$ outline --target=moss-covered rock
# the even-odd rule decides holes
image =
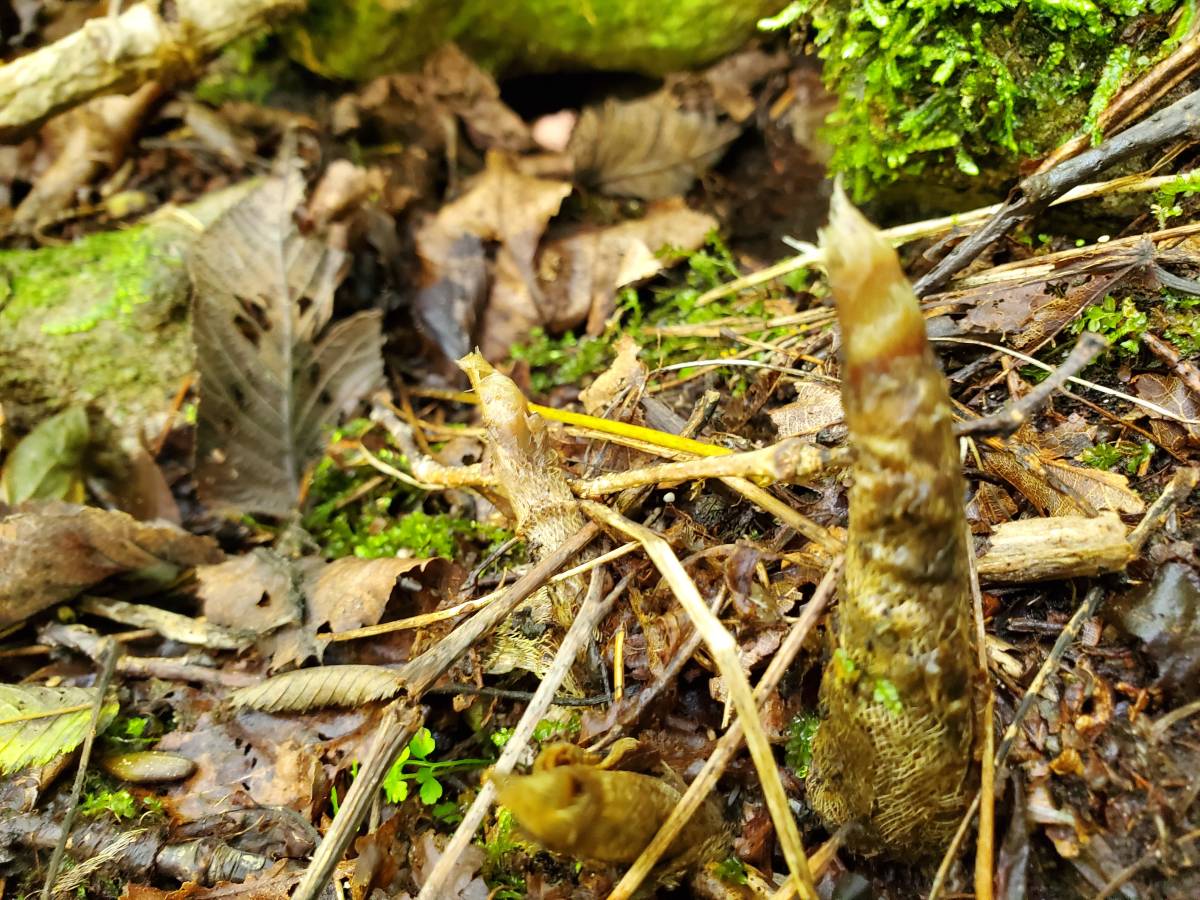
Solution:
[[[829,121],[829,137],[834,153],[831,165],[860,199],[897,180],[937,167],[939,183],[966,183],[983,173],[989,188],[1014,174],[1017,160],[1037,157],[1081,129],[1089,128],[1119,87],[1171,50],[1190,26],[1195,9],[1189,0],[800,0],[798,7],[810,16],[828,84],[840,101]]]
[[[145,425],[156,427],[152,417],[164,411],[193,366],[189,313],[189,279],[184,259],[191,240],[247,189],[241,185],[206,197],[183,213],[167,212],[125,230],[97,233],[70,244],[31,250],[0,251],[0,398],[6,415],[17,430],[26,430],[47,416],[71,405],[84,405],[101,416],[97,438],[107,439],[106,429],[134,434]]]
[[[608,69],[660,74],[707,63],[734,49],[753,34],[757,20],[778,11],[787,0],[502,0],[381,2],[377,0],[312,0],[306,13],[287,34],[293,56],[314,71],[330,77],[356,80],[413,67],[438,46],[453,40],[482,65],[498,70],[545,71],[569,69]]]

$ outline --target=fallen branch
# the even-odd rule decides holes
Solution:
[[[193,77],[207,58],[235,39],[257,31],[275,20],[306,8],[306,0],[177,0],[173,4],[139,3],[120,15],[87,20],[81,28],[58,41],[0,67],[0,142],[14,142],[54,115],[101,94],[131,91],[152,80],[169,84]]]

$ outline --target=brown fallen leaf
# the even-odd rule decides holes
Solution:
[[[648,373],[646,366],[638,358],[640,347],[629,334],[622,334],[616,341],[616,355],[611,365],[580,393],[580,398],[586,412],[593,416],[605,416],[621,391],[628,387],[633,387],[640,393]]]
[[[246,554],[230,558],[216,565],[201,566],[196,569],[197,591],[206,620],[212,624],[258,635],[265,635],[287,624],[300,621],[303,608],[303,598],[296,586],[298,575],[290,561],[270,550],[259,548]]]
[[[1200,418],[1200,398],[1190,390],[1183,380],[1175,376],[1144,374],[1134,377],[1132,384],[1138,397],[1152,402],[1184,418],[1195,420]],[[1159,445],[1178,453],[1187,447],[1200,447],[1200,425],[1186,425],[1151,415],[1150,427]]]
[[[127,146],[140,125],[143,117],[162,93],[161,86],[151,81],[130,95],[98,97],[48,123],[45,131],[51,144],[57,147],[57,153],[53,163],[41,174],[13,215],[13,229],[24,232],[31,231],[53,219],[57,214],[76,205],[78,191],[88,187],[99,174],[116,169],[125,157]]]
[[[668,91],[662,90],[648,96],[630,101],[607,100],[602,106],[585,108],[569,141],[568,152],[574,159],[577,174],[584,184],[606,194],[654,200],[683,194],[720,159],[728,146],[741,132],[741,126],[732,122],[720,121],[714,113],[683,110]]]
[[[1044,515],[1055,516],[1089,514],[1094,511],[1111,510],[1125,514],[1136,515],[1145,511],[1145,502],[1128,485],[1128,479],[1122,474],[1072,464],[1064,460],[1047,458],[1035,453],[1031,456],[1032,468],[1029,462],[1023,463],[1013,451],[983,451],[982,460],[985,471],[1008,482]],[[1056,488],[1056,484],[1061,485],[1087,503],[1092,509],[1083,508],[1070,494]],[[1041,472],[1035,471],[1035,467],[1041,467]]]
[[[1011,520],[1018,512],[1017,506],[1008,493],[998,486],[986,481],[980,481],[978,487],[966,506],[966,513],[972,532],[976,534],[988,534],[993,526]]]
[[[547,242],[538,257],[538,273],[545,297],[543,321],[531,320],[530,324],[543,324],[555,332],[573,328],[586,318],[588,334],[601,334],[614,309],[617,289],[655,275],[668,265],[657,253],[667,245],[687,251],[697,250],[719,225],[714,217],[689,209],[678,197],[652,205],[643,217],[601,229],[587,229],[567,237]],[[501,289],[504,273],[498,271],[493,303]],[[509,294],[517,295],[515,284]]]
[[[425,285],[415,300],[416,315],[431,339],[449,360],[458,358],[457,351],[476,334],[484,354],[494,359],[507,355],[512,344],[525,337],[530,326],[547,320],[533,265],[534,255],[544,230],[572,188],[567,182],[523,176],[503,154],[489,151],[485,170],[474,177],[459,197],[416,226],[414,238],[426,271]],[[480,327],[475,326],[475,302],[478,295],[479,251],[485,241],[499,243],[495,259],[495,285]],[[443,308],[447,302],[453,303],[458,318],[447,319]]]
[[[275,806],[295,810],[309,820],[328,801],[328,783],[323,763],[326,758],[348,766],[350,759],[364,759],[378,717],[377,710],[366,708],[358,710],[333,710],[306,715],[276,715],[250,710],[240,711],[230,719],[226,711],[202,713],[190,730],[171,732],[158,742],[155,749],[177,753],[194,761],[197,767],[192,777],[167,789],[165,798],[173,814],[186,822],[248,806]]]
[[[380,620],[401,578],[409,573],[421,572],[431,565],[440,566],[446,562],[440,559],[413,559],[387,558],[365,559],[346,557],[323,566],[306,587],[308,624],[316,630],[327,624],[334,633],[377,624]]]
[[[843,417],[840,389],[835,385],[817,381],[800,381],[795,384],[796,399],[792,402],[771,410],[769,415],[776,428],[777,436],[781,439],[796,436],[814,435],[823,429],[842,421]]]
[[[219,561],[224,556],[212,538],[192,535],[168,523],[143,523],[122,512],[54,502],[27,505],[0,517],[0,627],[14,624],[54,604],[67,600],[102,580],[120,574],[157,582],[170,581],[180,569]]]
[[[362,312],[331,325],[334,293],[344,273],[345,255],[301,234],[293,218],[303,196],[304,180],[294,166],[286,166],[222,216],[195,244],[188,262],[195,290],[194,331],[200,380],[195,477],[200,496],[211,508],[224,513],[262,513],[282,517],[296,509],[306,468],[319,456],[324,430],[363,399],[382,378],[381,316],[378,311]]]

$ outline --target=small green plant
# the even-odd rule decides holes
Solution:
[[[110,749],[119,752],[133,752],[147,749],[158,740],[161,730],[156,720],[148,717],[131,717],[119,716],[103,735],[104,744]]]
[[[106,813],[110,813],[119,820],[136,818],[138,811],[138,802],[127,789],[113,789],[98,787],[85,793],[79,807],[81,814],[88,816],[98,816]]]
[[[1158,189],[1151,204],[1151,212],[1155,215],[1160,228],[1165,228],[1169,219],[1183,215],[1184,210],[1180,200],[1184,198],[1189,198],[1200,192],[1200,170],[1179,175]]]
[[[428,759],[436,748],[436,742],[428,728],[421,728],[394,762],[384,779],[382,786],[387,800],[392,803],[402,803],[409,795],[409,782],[416,783],[421,803],[431,807],[443,797],[444,789],[437,776],[453,770],[481,767],[488,764],[487,760],[471,759],[434,762]]]
[[[898,691],[894,683],[887,679],[882,678],[876,680],[872,696],[874,701],[883,705],[888,712],[894,715],[900,713],[903,707],[900,701]]]
[[[1184,358],[1192,358],[1200,356],[1200,297],[1182,296],[1163,291],[1163,317],[1166,321],[1162,336],[1172,344]]]
[[[1149,442],[1117,441],[1100,443],[1080,454],[1079,460],[1090,467],[1106,470],[1112,470],[1122,466],[1127,474],[1136,475],[1152,457],[1155,450],[1155,445]]]
[[[1139,310],[1131,297],[1126,297],[1119,302],[1111,295],[1107,295],[1102,302],[1089,306],[1071,326],[1073,333],[1078,334],[1085,330],[1101,334],[1115,351],[1124,356],[1133,357],[1141,351],[1140,338],[1149,326],[1148,316]]]
[[[789,728],[789,734],[785,751],[785,762],[798,778],[806,778],[810,770],[812,757],[812,745],[820,721],[814,713],[802,713],[793,720]]]
[[[717,865],[715,870],[718,877],[728,883],[738,885],[748,885],[748,878],[745,864],[736,856],[731,855]]]

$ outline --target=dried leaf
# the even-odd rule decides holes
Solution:
[[[1187,419],[1200,419],[1200,400],[1179,377],[1144,373],[1133,378],[1133,386],[1137,395]],[[1150,424],[1154,435],[1163,446],[1178,451],[1187,446],[1200,446],[1200,425],[1185,425],[1153,416]]]
[[[601,108],[589,107],[583,111],[571,137],[567,152],[574,158],[577,172],[586,183],[606,194],[655,200],[686,193],[696,179],[711,168],[741,131],[736,123],[718,121],[716,115],[682,110],[667,91],[659,91],[649,96],[630,101],[609,100]]]
[[[1008,493],[1001,488],[987,481],[980,481],[979,485],[966,508],[966,514],[973,534],[988,533],[992,526],[1011,520],[1018,512],[1017,506]]]
[[[1151,582],[1139,585],[1109,604],[1106,616],[1124,631],[1143,642],[1159,673],[1158,684],[1181,701],[1191,701],[1196,695],[1196,677],[1200,672],[1200,578],[1190,565],[1172,561],[1157,569]]]
[[[40,765],[77,747],[87,735],[97,691],[90,688],[0,684],[0,772],[8,774],[30,765]],[[102,732],[116,715],[119,707],[117,701],[108,701],[102,706],[96,733]]]
[[[668,265],[657,253],[666,245],[688,251],[697,250],[719,225],[714,217],[689,209],[678,197],[652,206],[643,217],[600,229],[582,231],[568,237],[547,242],[538,258],[538,274],[544,294],[543,317],[528,324],[544,324],[556,331],[574,328],[586,318],[588,333],[601,334],[613,311],[617,289],[650,277]],[[501,290],[505,272],[497,271],[497,293]]]
[[[201,391],[198,418],[196,480],[202,499],[221,510],[286,516],[296,507],[305,468],[319,455],[322,431],[372,390],[382,377],[380,314],[362,312],[327,329],[344,255],[300,234],[292,218],[302,198],[303,179],[294,171],[268,180],[215,223],[196,243],[189,261],[196,294],[194,327]]]
[[[840,389],[833,385],[816,381],[800,381],[795,384],[796,400],[790,403],[771,410],[769,415],[776,428],[777,435],[780,439],[796,436],[814,435],[823,429],[842,421],[843,413]]]
[[[111,576],[127,572],[156,583],[172,579],[181,568],[219,561],[223,555],[212,538],[192,535],[168,523],[142,523],[121,512],[54,502],[15,512],[0,520],[0,627],[18,622]]]
[[[621,391],[631,386],[636,387],[643,386],[648,373],[646,365],[638,360],[640,349],[634,338],[627,334],[622,334],[616,341],[616,355],[611,365],[593,381],[591,385],[580,393],[580,398],[586,412],[593,416],[605,416]]]
[[[1055,484],[1060,484],[1077,495],[1095,510],[1111,510],[1125,514],[1136,515],[1144,511],[1145,503],[1128,485],[1128,480],[1121,474],[1088,467],[1077,466],[1063,460],[1049,459],[1040,454],[1030,454],[1042,472],[1033,471],[1010,451],[986,451],[981,455],[984,470],[1007,481],[1044,515],[1059,516],[1089,513],[1067,494],[1055,488]]]
[[[415,229],[415,243],[426,270],[426,284],[415,300],[418,319],[449,359],[456,359],[463,339],[475,334],[486,356],[494,359],[507,355],[513,343],[524,338],[532,325],[547,321],[532,261],[543,232],[572,188],[568,182],[531,177],[518,172],[503,154],[489,151],[485,170],[475,177],[461,196]],[[499,242],[495,263],[496,283],[480,328],[476,328],[475,316],[481,242]],[[453,302],[456,316],[448,321],[441,304]]]
[[[15,446],[9,456],[0,479],[0,494],[7,504],[16,505],[32,499],[82,501],[83,457],[91,436],[87,416],[83,407],[73,406],[41,423]]]
[[[355,665],[342,665],[312,668],[277,675],[256,686],[238,689],[231,696],[231,703],[237,707],[248,707],[269,712],[284,711],[304,711],[328,706],[357,707],[370,702],[394,696],[402,688],[402,681],[394,671],[382,667]]]
[[[81,611],[106,618],[136,628],[152,629],[164,637],[181,643],[215,649],[242,649],[252,642],[254,635],[238,629],[226,628],[209,621],[198,620],[184,615],[144,604],[135,604],[110,598],[94,597],[83,597],[77,604]]]
[[[327,624],[336,632],[377,624],[380,620],[400,578],[408,573],[424,569],[432,563],[443,562],[435,559],[411,559],[390,558],[362,559],[347,556],[321,568],[307,588],[307,622],[314,631]]]
[[[198,567],[195,574],[198,583],[197,596],[202,600],[205,618],[209,623],[261,635],[266,634],[284,625],[300,621],[304,601],[297,586],[300,577],[289,560],[268,549],[258,548],[250,553],[229,559],[219,564]]]

